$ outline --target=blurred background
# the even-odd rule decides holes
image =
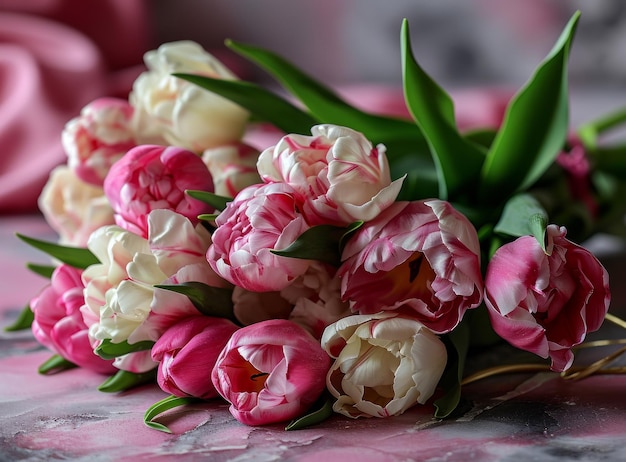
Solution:
[[[223,47],[226,38],[267,48],[287,58],[318,79],[342,91],[350,101],[380,112],[399,112],[397,94],[400,84],[400,28],[403,17],[409,19],[414,53],[425,70],[454,95],[464,98],[464,106],[479,108],[486,100],[470,98],[495,89],[503,92],[520,88],[551,48],[570,17],[578,8],[582,13],[570,60],[571,114],[573,126],[626,103],[626,3],[622,0],[471,0],[260,0],[97,0],[0,0],[0,139],[3,151],[0,160],[0,213],[29,212],[36,208],[35,200],[52,167],[64,161],[59,139],[62,126],[91,100],[104,95],[126,97],[134,79],[143,70],[142,55],[164,42],[187,39],[197,41],[231,67],[242,78],[273,85],[266,74]]]

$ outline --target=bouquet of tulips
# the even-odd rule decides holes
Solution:
[[[99,390],[114,393],[154,379],[168,396],[147,410],[144,422],[157,429],[168,430],[153,419],[164,411],[194,400],[226,399],[233,417],[250,426],[289,421],[288,429],[319,422],[335,412],[351,417],[386,417],[400,414],[413,406],[433,403],[436,418],[448,417],[458,405],[468,352],[473,344],[503,341],[546,360],[545,368],[566,372],[574,362],[573,348],[605,321],[610,299],[607,271],[590,251],[576,244],[599,232],[624,235],[622,194],[626,170],[619,146],[601,146],[600,135],[626,118],[616,113],[572,131],[568,122],[567,60],[579,13],[573,16],[550,53],[508,104],[500,125],[462,132],[456,125],[452,98],[415,62],[406,20],[401,35],[404,100],[413,120],[361,111],[271,51],[229,41],[228,47],[271,73],[281,85],[280,93],[241,79],[192,41],[169,43],[145,55],[147,70],[136,80],[128,100],[97,99],[66,125],[62,138],[69,161],[53,171],[40,197],[40,209],[59,236],[58,243],[19,237],[53,257],[53,265],[29,265],[52,280],[31,302],[13,328],[31,327],[37,340],[56,354],[39,369],[46,374],[76,365],[109,375]],[[258,151],[243,140],[261,124],[281,133],[276,142]]]

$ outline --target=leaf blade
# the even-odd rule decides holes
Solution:
[[[423,143],[423,138],[417,128],[407,120],[396,118],[381,116],[365,112],[349,104],[328,87],[320,83],[285,59],[269,50],[233,41],[228,39],[225,44],[237,53],[253,62],[267,71],[288,91],[297,98],[322,122],[346,126],[361,132],[369,139],[377,143],[384,143],[390,139],[412,140],[416,144]]]
[[[235,318],[232,297],[232,289],[213,287],[203,283],[194,281],[173,285],[167,285],[161,284],[153,286],[157,288],[172,291],[186,296],[198,311],[203,315],[224,318],[238,324],[240,322]]]
[[[177,407],[202,401],[201,399],[190,397],[179,397],[171,395],[155,403],[148,408],[144,414],[144,424],[150,428],[167,433],[171,433],[171,430],[166,426],[154,421],[155,418],[162,413]]]
[[[408,22],[405,18],[402,24],[401,35],[401,45],[403,86],[407,105],[429,146],[439,180],[439,198],[444,199],[453,198],[459,195],[465,187],[476,182],[481,170],[486,150],[460,134],[456,126],[453,100],[420,66],[415,59],[411,46]]]
[[[127,354],[151,349],[155,342],[150,340],[142,341],[130,344],[126,341],[114,343],[109,339],[104,339],[95,350],[95,353],[103,359],[106,360],[114,359],[120,356]]]
[[[42,251],[62,262],[79,269],[84,269],[91,265],[99,263],[99,261],[95,255],[88,249],[84,248],[64,246],[57,244],[33,238],[17,233],[16,234],[17,237],[26,243],[37,249]]]
[[[571,18],[551,51],[537,69],[526,85],[517,94],[508,105],[503,122],[488,153],[481,175],[480,189],[479,194],[482,199],[493,202],[494,198],[502,198],[527,187],[539,178],[552,163],[563,146],[568,133],[568,103],[567,60],[580,12],[576,12]]]
[[[22,330],[30,329],[34,320],[34,314],[30,306],[26,305],[20,312],[18,316],[14,322],[4,328],[4,332],[16,332]]]
[[[319,123],[316,118],[298,108],[279,96],[250,82],[216,79],[192,74],[176,73],[174,76],[195,84],[205,89],[218,94],[236,103],[250,111],[252,115],[262,120],[269,121],[277,127],[287,133],[310,133],[310,127]]]

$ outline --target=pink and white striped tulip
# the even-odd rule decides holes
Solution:
[[[336,274],[336,269],[328,265],[316,261],[312,263],[305,273],[284,289],[280,293],[284,298],[293,304],[293,309],[289,315],[289,319],[307,329],[314,337],[319,339],[327,326],[342,318],[351,314],[348,302],[341,300],[341,283]]]
[[[94,100],[82,109],[80,115],[67,123],[62,133],[62,143],[68,158],[68,165],[82,181],[101,187],[111,166],[136,144],[131,126],[131,118],[134,110],[127,101],[115,98],[106,97]]]
[[[201,157],[209,169],[213,178],[215,193],[225,197],[234,197],[243,189],[248,186],[262,182],[256,168],[259,152],[257,149],[242,143],[238,143],[205,150]]]
[[[550,224],[546,231],[547,246],[545,252],[533,236],[523,236],[499,248],[492,257],[487,268],[485,280],[485,300],[494,330],[513,346],[551,360],[551,370],[564,371],[570,367],[574,358],[571,348],[583,342],[587,333],[599,329],[608,310],[610,299],[610,292],[607,271],[592,253],[566,239],[566,228]]]
[[[274,255],[271,251],[285,249],[297,239],[309,226],[296,208],[295,192],[289,185],[281,183],[254,185],[244,189],[219,215],[216,219],[217,228],[212,235],[213,242],[207,253],[207,259],[214,270],[225,279],[235,285],[251,291],[276,291],[281,290],[306,271],[311,262],[307,260]]]
[[[144,237],[148,234],[148,214],[154,209],[165,209],[172,210],[186,217],[196,224],[198,214],[208,213],[213,210],[210,206],[185,194],[185,190],[194,190],[213,191],[213,184],[210,172],[199,156],[190,151],[181,148],[150,145],[142,145],[134,148],[112,166],[104,182],[104,191],[115,212],[115,220],[119,226]]]
[[[450,332],[459,323],[467,309],[474,308],[481,303],[483,286],[480,264],[480,249],[477,234],[469,220],[445,201],[433,199],[413,202],[397,202],[384,211],[374,220],[365,224],[350,240],[344,249],[342,257],[343,263],[338,272],[342,282],[342,298],[350,300],[352,310],[361,314],[372,314],[385,310],[404,310],[437,334]]]
[[[80,309],[84,302],[83,292],[84,288],[81,278],[82,271],[62,263],[53,272],[50,284],[45,287],[39,295],[31,300],[30,306],[34,314],[34,319],[32,325],[33,334],[39,343],[71,362],[81,367],[105,374],[116,371],[111,361],[102,359],[93,353],[94,346],[91,341],[88,334],[88,328],[83,319]]]
[[[335,360],[327,375],[327,386],[332,395],[337,398],[333,406],[334,411],[350,417],[385,417],[401,414],[416,404],[424,404],[433,394],[446,366],[447,358],[446,348],[442,341],[420,322],[393,312],[384,312],[373,315],[353,315],[342,319],[326,328],[321,341],[323,347]]]
[[[197,311],[186,296],[162,289],[153,288],[155,284],[176,284],[193,280],[220,287],[229,285],[215,274],[206,261],[205,256],[210,240],[210,233],[200,224],[195,226],[185,217],[169,210],[153,210],[148,217],[149,238],[145,239],[117,226],[104,227],[92,234],[88,247],[101,262],[87,268],[83,273],[86,305],[83,309],[83,314],[90,329],[90,337],[96,341],[108,339],[115,343],[126,341],[132,344],[144,340],[156,341],[169,326],[186,317],[197,315]],[[151,365],[149,351],[146,358],[139,358],[143,353],[136,353],[119,360],[115,364],[130,364],[137,373],[136,367]]]
[[[325,377],[330,365],[330,358],[321,348],[319,342],[303,329],[290,321],[275,319],[261,322],[244,327],[235,332],[221,353],[212,372],[212,381],[220,395],[231,403],[229,410],[238,421],[248,425],[262,425],[290,420],[303,414],[319,397],[325,388]]]
[[[311,224],[329,224],[346,225],[359,220],[365,221],[372,220],[383,210],[394,202],[402,185],[402,179],[391,181],[388,163],[383,145],[374,146],[362,134],[348,128],[328,124],[315,126],[311,130],[312,136],[293,134],[283,137],[276,146],[267,149],[261,153],[257,167],[264,182],[285,182],[298,191],[304,199],[303,212]]]
[[[162,390],[173,395],[181,397],[189,396],[204,399],[214,398],[219,396],[211,379],[212,370],[220,353],[238,327],[227,319],[196,315],[189,317],[169,327],[152,347],[152,359],[159,363],[157,374],[157,382]]]

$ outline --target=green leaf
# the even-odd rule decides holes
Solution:
[[[4,330],[6,332],[14,332],[22,330],[30,329],[32,325],[34,318],[34,314],[30,306],[28,305],[23,308],[15,321],[10,325],[5,327]]]
[[[434,402],[435,411],[434,418],[444,418],[450,415],[456,408],[460,402],[461,394],[461,384],[467,353],[469,346],[469,329],[466,322],[462,322],[452,331],[443,337],[448,353],[448,360],[443,374],[439,382],[439,386],[444,390],[444,395]]]
[[[283,87],[302,102],[316,118],[322,122],[345,126],[361,132],[369,139],[375,143],[382,143],[387,144],[388,141],[401,139],[406,143],[415,146],[424,144],[423,138],[419,130],[411,122],[401,119],[376,115],[362,111],[347,103],[328,87],[320,83],[285,59],[270,51],[257,47],[228,40],[225,44],[231,49],[263,68],[279,81]]]
[[[364,223],[356,222],[346,227],[342,227],[330,225],[320,225],[314,226],[308,229],[303,233],[290,245],[284,249],[270,250],[273,254],[285,257],[316,260],[336,266],[340,265],[341,250],[341,246],[350,235]]]
[[[147,409],[144,415],[144,424],[150,428],[167,433],[171,433],[168,427],[153,420],[160,414],[176,407],[203,401],[201,399],[189,397],[179,397],[171,395],[155,403]]]
[[[320,123],[317,119],[293,105],[281,97],[250,82],[218,79],[195,75],[178,73],[173,76],[186,80],[212,92],[216,93],[236,103],[250,111],[252,115],[260,120],[268,121],[286,133],[309,133],[312,126]]]
[[[507,201],[500,219],[493,230],[499,233],[517,237],[533,234],[545,251],[545,232],[549,219],[548,214],[544,208],[535,197],[530,194],[525,193],[514,196]]]
[[[27,268],[33,272],[39,275],[47,278],[51,278],[53,273],[56,268],[55,266],[47,265],[43,265],[31,263],[27,263]]]
[[[76,364],[69,361],[57,354],[55,354],[41,365],[38,367],[38,372],[43,375],[48,375],[64,371],[65,370],[77,367]]]
[[[126,341],[114,343],[109,339],[105,339],[101,343],[95,350],[95,353],[103,359],[108,360],[117,358],[126,354],[141,351],[150,350],[155,342],[147,340],[130,344]]]
[[[143,373],[136,373],[120,370],[114,375],[105,380],[97,389],[102,392],[113,393],[127,390],[147,383],[154,382],[156,378],[156,374],[157,368]]]
[[[626,108],[620,108],[618,110],[602,116],[595,120],[590,121],[578,127],[577,132],[586,150],[595,150],[597,147],[598,138],[606,132],[626,123]]]
[[[234,199],[228,197],[222,196],[209,192],[197,190],[186,190],[185,193],[191,197],[211,206],[215,208],[216,210],[221,211],[225,209],[228,202],[230,202]]]
[[[412,53],[408,22],[405,18],[402,24],[401,45],[404,93],[407,105],[429,146],[439,179],[439,199],[451,199],[464,192],[464,188],[475,187],[485,156],[485,149],[462,136],[457,129],[452,98],[419,66]]]
[[[99,262],[95,255],[85,248],[71,247],[64,246],[28,237],[17,232],[17,237],[28,244],[44,252],[60,261],[76,268],[83,269],[91,265],[99,263]]]
[[[206,284],[199,282],[192,281],[174,285],[155,285],[154,287],[175,292],[187,296],[196,309],[203,315],[228,319],[237,324],[239,323],[233,312],[232,289],[228,288],[224,288],[212,287]]]
[[[528,82],[509,103],[502,125],[489,151],[482,171],[479,189],[481,200],[493,203],[529,186],[539,178],[553,162],[563,147],[568,133],[568,97],[567,62],[571,44],[580,13],[576,12],[572,17],[552,50]]]
[[[216,220],[215,219],[220,215],[218,214],[201,214],[196,217],[199,219],[199,220],[211,222]]]
[[[463,136],[465,139],[475,144],[478,144],[486,149],[490,148],[497,134],[497,130],[491,129],[479,129],[475,130],[472,130],[464,133]]]
[[[286,431],[298,430],[321,423],[333,415],[333,404],[335,400],[333,398],[330,394],[326,392],[321,396],[307,413],[307,414],[291,421],[285,428]]]

